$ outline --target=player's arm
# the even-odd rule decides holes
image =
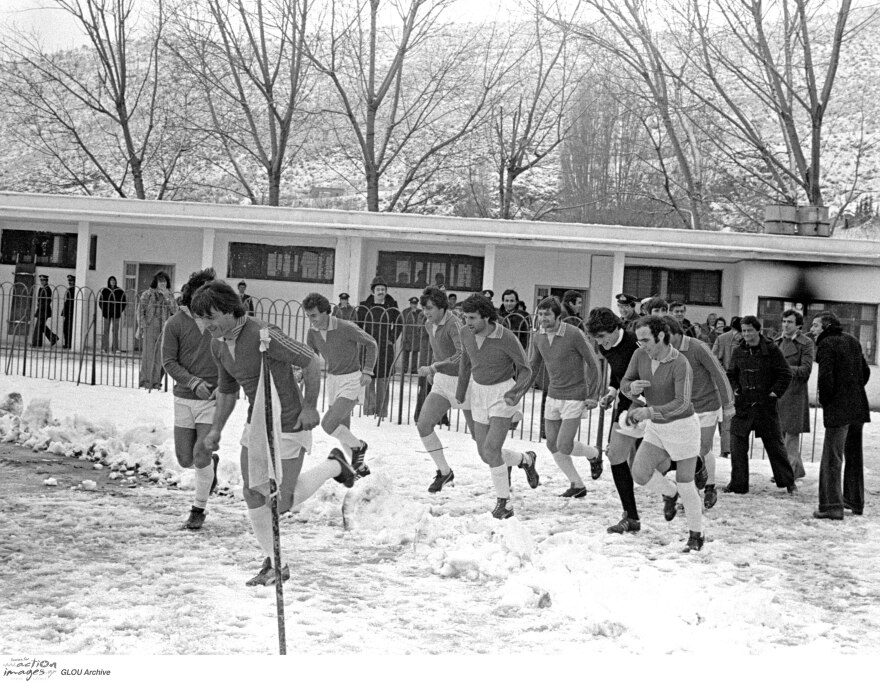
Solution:
[[[532,378],[532,372],[524,350],[517,337],[512,334],[502,336],[504,347],[508,355],[513,361],[516,368],[516,380],[514,386],[505,395],[505,401],[508,405],[512,405],[518,402],[527,391],[531,384]]]
[[[236,404],[240,387],[238,383],[224,367],[217,357],[212,344],[212,354],[218,369],[218,386],[214,418],[210,431],[203,440],[203,445],[208,452],[215,452],[218,448],[222,431]]]
[[[444,360],[437,360],[430,366],[435,372],[443,369],[448,370],[453,370],[459,367],[463,351],[461,339],[460,327],[456,324],[454,320],[449,320],[444,327],[443,333],[447,334],[453,343],[455,350],[453,354]]]
[[[543,369],[544,363],[543,357],[538,349],[538,344],[536,340],[529,346],[528,359],[532,377],[536,379],[540,376]]]
[[[734,413],[734,397],[732,388],[725,372],[719,361],[711,351],[705,346],[701,346],[698,357],[701,365],[709,372],[722,406],[723,418],[725,421]]]
[[[377,341],[363,330],[353,325],[352,332],[355,336],[355,342],[359,347],[364,349],[362,369],[362,379],[361,383],[365,385],[370,383],[375,373],[375,368],[378,355],[378,346]]]
[[[638,349],[632,356],[624,376],[620,380],[618,385],[620,392],[632,399],[636,398],[638,394],[631,393],[632,383],[640,379],[638,366],[640,358],[644,351]]]
[[[311,430],[318,424],[320,420],[316,409],[320,382],[320,372],[318,366],[317,356],[307,345],[289,337],[276,327],[268,327],[269,343],[266,353],[273,359],[302,369],[305,386],[302,409],[296,427],[305,430]]]
[[[320,421],[317,406],[320,390],[320,371],[317,355],[314,355],[309,363],[301,368],[304,386],[303,405],[295,428],[306,430],[311,430],[317,426]]]
[[[470,381],[472,369],[469,353],[464,349],[461,355],[459,367],[458,380],[456,394],[456,400],[460,403],[464,403],[467,393],[467,389]]]
[[[584,364],[584,377],[588,391],[586,400],[589,408],[591,409],[597,405],[601,392],[602,386],[600,365],[595,353],[583,333],[577,330],[576,339],[576,348],[581,356]]]
[[[210,398],[214,388],[200,378],[192,374],[178,362],[180,343],[179,332],[176,322],[169,319],[164,325],[162,337],[162,365],[165,371],[176,383],[187,387],[191,390],[201,399],[206,400]]]

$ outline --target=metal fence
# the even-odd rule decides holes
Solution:
[[[112,322],[108,322],[107,306],[101,306],[101,292],[82,287],[53,287],[48,300],[52,315],[46,316],[46,296],[39,300],[39,286],[29,287],[16,283],[0,283],[0,358],[5,374],[97,385],[139,388],[142,359],[147,352],[158,358],[159,348],[142,348],[143,340],[136,335],[138,302],[142,292],[124,290],[124,303],[118,319],[118,345],[114,351]],[[417,368],[432,361],[423,315],[419,310],[355,306],[333,312],[338,316],[356,322],[376,339],[380,349],[375,382],[365,404],[357,406],[357,416],[373,416],[379,422],[413,425],[430,386],[416,374]],[[287,336],[304,342],[310,324],[299,301],[251,297],[253,315],[280,328]],[[511,432],[512,437],[535,442],[543,440],[542,421],[544,395],[540,376],[524,397],[520,406],[523,417]],[[611,425],[611,411],[588,411],[581,425],[580,440],[593,443],[603,451]],[[528,348],[536,328],[533,317],[519,312],[503,321]],[[821,451],[823,430],[815,407],[812,434],[804,434],[801,451],[813,462]],[[466,431],[465,421],[458,410],[451,411],[449,428],[456,431]],[[764,457],[762,445],[753,443],[752,457]],[[171,390],[169,378],[164,374],[160,390]],[[322,387],[319,408],[326,409],[326,396]],[[602,360],[603,377],[608,370]]]

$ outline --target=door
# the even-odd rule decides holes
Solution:
[[[535,290],[535,299],[532,311],[536,310],[539,302],[548,296],[556,296],[561,302],[566,291],[573,290],[577,291],[581,296],[583,300],[583,305],[581,311],[581,315],[584,319],[589,309],[589,289],[573,286],[568,287],[552,285],[536,285]]]

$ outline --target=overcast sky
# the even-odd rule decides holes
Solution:
[[[74,22],[67,13],[53,6],[52,0],[0,0],[0,31],[6,31],[11,24],[28,31],[36,31],[42,38],[49,49],[63,49],[72,47],[82,43],[84,39]],[[516,0],[459,0],[451,9],[447,16],[461,20],[481,21],[493,18],[497,13],[498,2],[505,2],[508,8],[516,4]]]

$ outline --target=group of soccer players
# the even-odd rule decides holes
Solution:
[[[539,486],[536,451],[517,452],[503,447],[513,419],[520,418],[519,404],[538,376],[546,376],[544,422],[547,449],[570,484],[560,497],[584,498],[588,490],[574,462],[586,458],[594,481],[604,469],[599,450],[576,439],[586,410],[616,405],[607,454],[623,513],[621,520],[607,529],[609,533],[639,532],[641,526],[633,488],[636,483],[662,495],[665,518],[671,522],[682,504],[690,533],[683,551],[698,551],[703,547],[702,510],[716,504],[711,446],[717,421],[732,414],[733,395],[723,369],[705,345],[686,335],[673,317],[646,316],[629,329],[609,308],[593,308],[586,320],[571,324],[555,296],[543,299],[536,308],[537,329],[528,356],[516,336],[498,321],[498,312],[487,297],[476,293],[461,303],[462,318],[452,313],[445,290],[428,286],[420,298],[433,361],[417,369],[432,385],[417,421],[418,434],[437,471],[427,490],[436,494],[456,478],[435,428],[451,408],[462,410],[480,458],[488,467],[496,499],[491,515],[501,520],[515,515],[510,492],[512,467],[522,468],[530,489]],[[354,323],[331,316],[331,303],[317,292],[306,297],[302,306],[311,326],[304,344],[288,337],[276,327],[248,315],[237,293],[209,269],[194,273],[183,289],[180,311],[166,324],[163,341],[163,365],[175,381],[175,444],[179,465],[195,469],[195,497],[185,528],[196,530],[205,522],[208,495],[216,484],[217,449],[222,431],[243,389],[249,403],[248,422],[240,439],[243,494],[254,534],[266,558],[260,570],[247,585],[270,585],[274,580],[271,515],[266,488],[249,485],[248,449],[257,446],[250,429],[264,359],[268,364],[281,406],[281,457],[283,478],[277,498],[280,513],[302,503],[331,478],[347,488],[371,472],[364,459],[368,444],[351,431],[351,412],[372,380],[377,354],[376,341]],[[319,425],[341,445],[319,464],[302,472],[304,456],[312,449],[311,430]],[[325,360],[327,409],[322,420],[317,409],[320,384],[318,354]],[[610,367],[608,391],[591,338]],[[675,469],[674,482],[665,474]]]

